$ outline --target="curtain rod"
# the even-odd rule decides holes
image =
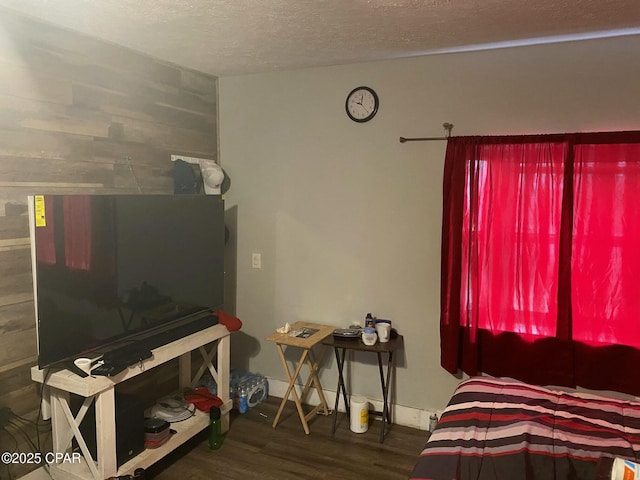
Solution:
[[[430,137],[410,138],[400,137],[399,139],[400,143],[415,141],[434,141],[447,140],[451,135],[451,131],[454,125],[447,122],[442,125],[445,130],[445,137]]]

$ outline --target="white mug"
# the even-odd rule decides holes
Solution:
[[[376,331],[378,335],[379,340],[381,343],[385,343],[389,341],[390,335],[391,325],[388,323],[382,322],[377,324],[376,325]]]

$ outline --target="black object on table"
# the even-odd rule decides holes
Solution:
[[[103,364],[91,370],[91,375],[102,376],[114,376],[131,366],[138,364],[152,356],[152,350],[217,324],[219,319],[208,311],[190,316],[174,324],[168,324],[155,333],[126,341],[110,350],[103,352],[102,360]],[[82,376],[88,376],[80,373],[74,370]]]
[[[323,344],[334,348],[338,369],[338,385],[335,402],[334,412],[337,412],[341,394],[348,417],[350,417],[349,399],[346,390],[343,373],[344,366],[347,350],[361,351],[366,352],[376,353],[378,362],[383,399],[383,412],[370,412],[374,415],[378,415],[382,417],[382,422],[379,441],[382,443],[386,432],[386,426],[391,423],[391,413],[388,400],[389,394],[389,388],[393,366],[393,354],[403,343],[403,339],[402,335],[394,334],[388,342],[382,343],[378,341],[372,346],[367,346],[358,338],[340,338],[335,336],[329,337],[323,341]],[[383,366],[383,354],[387,353],[386,378]],[[337,414],[333,418],[333,428],[332,433],[335,433]]]

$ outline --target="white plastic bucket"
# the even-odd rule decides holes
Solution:
[[[640,479],[640,464],[630,461],[619,458],[615,458],[612,469],[611,478],[613,480],[635,480]]]
[[[368,430],[369,416],[369,402],[365,398],[357,396],[352,396],[350,402],[350,430],[355,433],[363,433]]]

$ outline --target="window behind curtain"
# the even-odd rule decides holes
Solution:
[[[572,275],[573,336],[575,340],[595,345],[619,344],[640,347],[640,144],[588,144],[575,146],[574,193],[574,216],[571,269]]]
[[[640,394],[640,381],[628,377],[628,372],[640,365],[640,192],[640,132],[500,137],[456,137],[449,140],[445,164],[443,228],[441,342],[443,367],[454,373],[459,368],[472,375],[481,371],[495,375],[510,376],[534,383],[577,385]]]
[[[470,318],[477,318],[477,327],[496,332],[506,331],[535,336],[552,336],[556,334],[558,257],[564,162],[566,149],[563,143],[530,144],[500,144],[482,145],[478,152],[478,158],[468,162],[463,222],[463,270],[468,272],[462,279],[461,309],[468,314],[466,324],[473,323]]]

